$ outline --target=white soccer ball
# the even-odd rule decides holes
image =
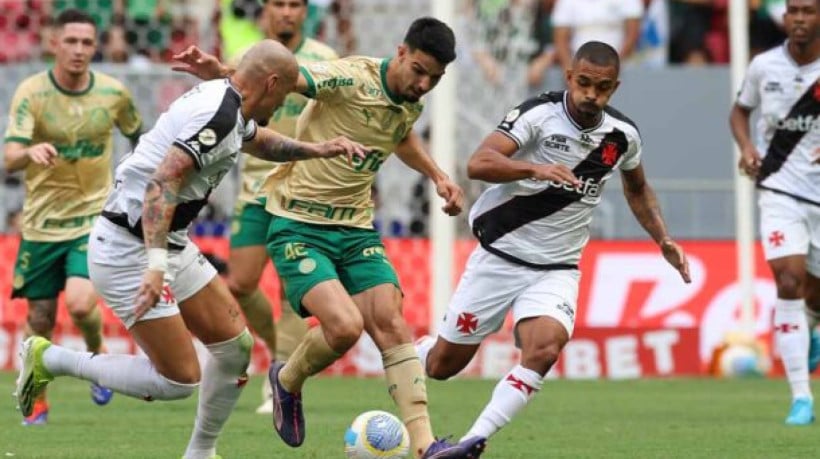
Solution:
[[[408,454],[410,441],[407,429],[399,419],[390,413],[383,411],[374,410],[363,413],[357,417],[346,431],[344,439],[346,456],[351,459],[399,459],[406,458]]]
[[[719,360],[720,370],[720,374],[725,377],[737,377],[760,376],[765,373],[765,369],[761,357],[756,349],[750,346],[741,344],[734,344],[728,346],[722,353]]]

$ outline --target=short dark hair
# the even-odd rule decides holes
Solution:
[[[620,59],[616,50],[608,44],[597,41],[590,41],[585,43],[579,48],[575,54],[573,61],[576,62],[583,60],[595,65],[605,67],[614,67],[619,73],[620,67]]]
[[[97,25],[94,19],[88,14],[77,9],[66,9],[57,16],[55,24],[59,29],[69,23],[83,23],[92,25],[97,30]]]
[[[455,37],[451,28],[443,22],[437,19],[430,17],[422,17],[414,21],[409,28],[403,42],[412,50],[419,50],[434,57],[440,63],[446,65],[455,60],[456,56],[455,47]]]

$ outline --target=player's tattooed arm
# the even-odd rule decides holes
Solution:
[[[368,151],[360,144],[349,140],[343,137],[339,137],[325,142],[313,143],[299,141],[280,134],[272,130],[259,127],[254,138],[243,143],[243,151],[261,159],[274,162],[286,162],[317,158],[329,158],[345,154],[350,162],[355,158],[364,158]]]
[[[147,249],[156,248],[167,249],[167,237],[174,212],[179,201],[178,194],[190,172],[195,168],[194,160],[191,156],[176,146],[172,146],[167,154],[151,178],[146,188],[143,206],[142,222],[145,244]]]
[[[629,206],[638,221],[660,247],[664,257],[671,265],[677,269],[686,283],[691,282],[688,263],[682,248],[672,239],[668,233],[655,192],[647,181],[641,164],[634,169],[622,172],[623,191]]]

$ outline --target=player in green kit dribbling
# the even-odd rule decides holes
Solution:
[[[241,307],[252,329],[265,343],[271,357],[285,362],[307,332],[306,321],[295,313],[281,289],[281,315],[278,322],[274,325],[271,305],[264,293],[259,289],[259,282],[269,259],[265,247],[268,228],[273,216],[264,210],[265,195],[258,195],[258,188],[272,168],[277,166],[244,153],[241,174],[241,187],[232,223],[231,248],[228,264],[228,285]],[[263,20],[266,37],[280,42],[290,49],[300,63],[333,59],[338,57],[331,48],[302,34],[302,26],[307,13],[308,0],[268,0],[264,3]],[[291,92],[269,122],[269,127],[284,135],[294,137],[296,133],[296,121],[308,101],[305,96]],[[263,390],[263,404],[256,409],[257,413],[273,413],[272,391],[266,380]]]
[[[412,334],[402,315],[402,295],[396,273],[385,254],[384,247],[373,225],[373,203],[370,189],[381,164],[394,152],[404,163],[432,179],[440,196],[446,200],[443,210],[451,216],[462,212],[463,191],[442,172],[423,148],[412,128],[422,111],[421,97],[437,85],[447,65],[455,59],[455,38],[449,26],[431,17],[414,20],[394,58],[383,59],[359,56],[304,65],[296,89],[311,99],[297,122],[297,138],[311,141],[345,134],[371,150],[365,158],[349,163],[343,160],[315,160],[288,164],[270,175],[263,188],[267,193],[266,209],[275,216],[269,228],[267,246],[292,306],[305,316],[314,315],[322,325],[311,329],[286,363],[278,361],[269,372],[274,391],[274,425],[281,438],[290,446],[300,446],[305,437],[301,392],[305,380],[329,366],[356,343],[364,330],[369,334],[381,352],[389,391],[409,432],[414,458],[479,458],[486,440],[477,436],[456,444],[434,439],[428,413],[425,374],[412,344]],[[216,78],[232,72],[212,57],[193,47],[175,57],[181,63],[174,68],[206,78]]]
[[[109,76],[89,69],[89,64],[96,50],[96,26],[91,16],[76,10],[65,10],[57,18],[54,42],[55,62],[53,69],[26,78],[16,89],[10,109],[10,121],[5,136],[4,162],[7,171],[24,170],[26,194],[23,210],[22,238],[14,271],[12,297],[28,299],[28,314],[25,334],[50,337],[55,325],[58,294],[65,289],[65,303],[75,326],[81,331],[89,352],[103,352],[101,317],[97,304],[98,297],[90,281],[86,262],[88,237],[94,221],[101,211],[111,184],[112,130],[115,126],[125,135],[135,140],[140,134],[141,120],[129,92],[121,82]],[[43,424],[47,420],[48,406],[43,395],[24,424]],[[97,404],[105,404],[111,399],[112,392],[92,383],[92,397]]]

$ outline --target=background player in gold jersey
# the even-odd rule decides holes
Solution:
[[[266,209],[275,216],[268,231],[267,246],[292,306],[305,316],[315,315],[322,325],[310,330],[287,362],[276,362],[268,373],[274,388],[274,425],[282,439],[291,446],[301,446],[305,436],[301,392],[305,380],[333,363],[357,342],[363,330],[367,332],[381,351],[389,391],[410,434],[414,458],[477,458],[484,449],[485,438],[473,437],[456,444],[434,439],[428,415],[425,375],[412,343],[412,334],[401,313],[402,297],[396,273],[386,256],[380,237],[373,227],[373,203],[370,189],[381,165],[393,151],[405,163],[433,180],[439,195],[447,201],[443,210],[452,216],[462,212],[463,191],[442,172],[423,148],[412,127],[423,109],[419,99],[438,83],[447,65],[455,59],[455,38],[449,26],[433,18],[420,18],[411,25],[394,59],[381,59],[360,56],[304,65],[296,90],[313,99],[303,111],[297,126],[297,138],[312,141],[343,135],[362,143],[371,151],[366,157],[349,163],[344,160],[313,160],[290,164],[275,171],[262,186],[268,193]],[[182,63],[175,68],[204,77],[219,77],[231,72],[214,58],[193,47],[176,57]]]
[[[272,216],[264,207],[265,196],[256,196],[259,185],[275,165],[244,153],[241,174],[241,187],[232,223],[231,250],[228,265],[228,285],[241,307],[252,329],[265,343],[271,357],[285,362],[307,332],[307,323],[291,308],[282,288],[281,303],[281,317],[274,327],[271,304],[258,286],[268,258],[265,248],[267,232]],[[266,0],[263,15],[264,32],[267,38],[279,41],[292,51],[300,63],[333,59],[338,57],[330,47],[303,35],[302,27],[306,18],[308,0]],[[296,122],[308,100],[305,96],[292,92],[270,120],[269,126],[281,134],[292,137],[296,136]],[[263,389],[263,404],[257,409],[257,413],[272,413],[273,408],[271,388],[266,379]]]
[[[64,289],[66,306],[74,323],[82,333],[89,352],[103,351],[100,310],[96,307],[98,298],[89,279],[86,261],[88,236],[95,218],[100,214],[111,183],[112,129],[115,125],[123,134],[134,139],[139,135],[141,120],[129,92],[122,83],[111,77],[88,69],[96,48],[96,26],[91,16],[76,10],[66,10],[57,17],[54,41],[55,63],[53,69],[30,76],[17,87],[10,109],[10,121],[5,137],[5,166],[8,171],[25,170],[26,199],[24,203],[22,239],[15,267],[12,296],[26,298],[28,302],[27,335],[50,337],[55,324],[58,294]],[[47,418],[48,408],[44,396],[24,423],[44,423]],[[92,384],[92,398],[99,404],[108,403],[112,393],[108,389]]]

